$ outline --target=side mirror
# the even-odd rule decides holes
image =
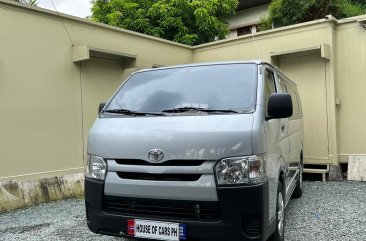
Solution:
[[[104,102],[103,102],[99,104],[98,113],[99,115],[105,106],[107,104]]]
[[[275,93],[270,96],[268,100],[268,115],[267,119],[275,119],[291,117],[293,114],[293,107],[292,102],[291,95],[287,94],[283,94]]]

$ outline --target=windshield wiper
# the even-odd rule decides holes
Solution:
[[[215,112],[220,113],[240,113],[242,112],[230,109],[202,109],[201,111],[209,113],[215,113],[213,112],[217,113]]]
[[[164,115],[163,113],[149,112],[142,112],[134,111],[126,109],[112,109],[110,110],[105,110],[104,112],[110,113],[121,114],[133,116],[142,116],[151,115],[160,116]]]
[[[210,109],[194,107],[176,107],[178,108],[166,109],[161,111],[161,112],[170,113],[179,113],[191,111],[197,111],[209,113],[241,113],[241,112],[229,109]]]
[[[185,112],[193,110],[194,111],[199,111],[203,110],[203,108],[193,107],[176,107],[178,108],[166,109],[161,111],[161,112],[172,113],[178,113]]]

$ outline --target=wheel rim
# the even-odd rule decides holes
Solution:
[[[284,202],[282,192],[279,192],[278,195],[277,206],[278,204],[278,211],[277,215],[278,221],[278,227],[279,235],[281,236],[283,235],[284,223]]]

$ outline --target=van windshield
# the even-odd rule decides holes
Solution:
[[[129,78],[118,91],[110,102],[105,111],[112,113],[147,113],[178,113],[195,110],[210,110],[206,113],[213,113],[213,110],[222,111],[222,113],[246,113],[254,110],[256,98],[257,64],[251,64],[239,63],[237,64],[225,64],[205,65],[159,69],[136,73]]]

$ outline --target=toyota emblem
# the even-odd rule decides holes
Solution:
[[[153,149],[151,150],[150,150],[148,154],[148,158],[152,161],[157,162],[161,161],[164,157],[164,153],[161,150],[157,149]]]

